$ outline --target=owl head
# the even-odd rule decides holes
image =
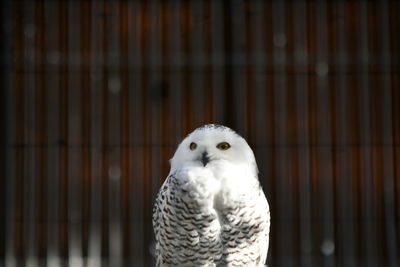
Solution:
[[[196,166],[206,168],[214,167],[223,164],[230,164],[238,166],[251,166],[257,169],[255,159],[253,152],[245,140],[233,130],[224,126],[212,124],[207,124],[196,129],[185,138],[180,144],[171,160],[171,172],[177,169],[187,166]]]

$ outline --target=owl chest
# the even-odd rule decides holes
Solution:
[[[176,230],[179,234],[181,241],[183,239],[192,244],[204,242],[218,242],[225,244],[233,239],[236,245],[245,240],[255,238],[262,229],[263,225],[263,220],[260,213],[255,205],[245,206],[247,205],[238,205],[234,208],[230,207],[224,207],[219,205],[209,206],[212,204],[206,204],[207,208],[197,201],[193,200],[188,203],[181,199],[177,199],[173,205],[174,210],[167,213],[175,215],[171,218],[179,226]]]
[[[188,262],[201,266],[208,262],[222,262],[224,267],[232,255],[236,255],[241,251],[245,251],[248,255],[250,252],[248,245],[259,239],[262,226],[261,217],[259,218],[258,212],[255,206],[247,206],[243,204],[239,204],[234,207],[217,205],[213,207],[210,203],[200,202],[196,199],[186,197],[181,191],[176,191],[161,198],[165,201],[161,209],[162,217],[161,215],[160,246],[165,250],[165,261],[169,261],[168,257],[179,259],[181,264]]]

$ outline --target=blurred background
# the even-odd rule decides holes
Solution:
[[[168,160],[181,140],[196,127],[206,123],[217,123],[231,127],[247,139],[255,153],[260,171],[260,179],[271,206],[272,225],[268,266],[318,267],[325,266],[400,266],[400,5],[398,1],[222,1],[170,0],[126,1],[1,1],[0,173],[0,266],[152,266],[154,262],[150,252],[153,241],[151,218],[154,197],[169,170]]]

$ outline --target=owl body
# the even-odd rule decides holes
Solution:
[[[153,220],[156,242],[156,256],[157,266],[264,266],[267,255],[270,218],[268,203],[258,181],[257,170],[253,154],[244,139],[228,128],[220,126],[209,125],[196,130],[183,141],[171,161],[171,171],[158,193],[154,208]],[[229,148],[220,150],[217,146],[223,143],[229,144]],[[193,150],[192,143],[196,146]]]

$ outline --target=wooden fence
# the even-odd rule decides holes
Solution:
[[[396,1],[217,1],[176,0],[150,1],[2,1],[1,55],[0,170],[0,266],[152,266],[154,262],[151,256],[152,238],[151,214],[154,196],[169,171],[168,160],[183,137],[203,123],[219,123],[231,127],[246,138],[255,152],[260,171],[260,179],[271,206],[272,225],[268,266],[298,266],[311,267],[400,266],[400,4]]]

